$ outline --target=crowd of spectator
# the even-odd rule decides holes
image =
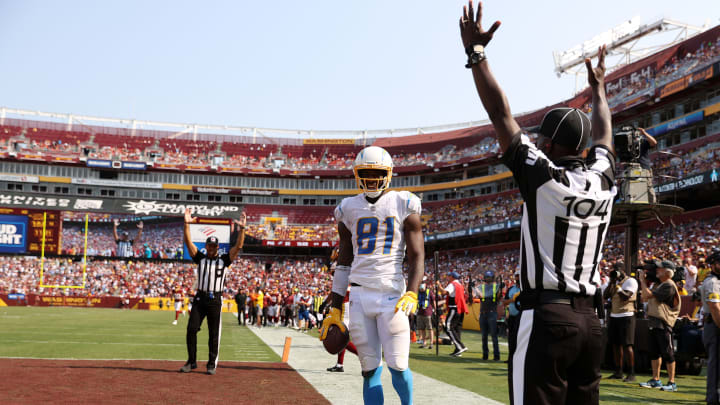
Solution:
[[[429,234],[455,231],[485,225],[494,224],[521,217],[522,211],[522,200],[518,191],[510,194],[499,196],[495,198],[478,200],[456,200],[451,203],[423,208],[423,222],[425,226],[425,232]]]
[[[0,256],[0,293],[30,293],[134,297],[168,297],[177,286],[188,292],[193,291],[195,265],[188,262],[162,262],[108,259],[88,261],[86,269],[86,289],[40,288],[40,258],[32,256]],[[283,294],[297,292],[314,295],[327,293],[331,285],[331,277],[327,271],[326,259],[306,257],[261,257],[241,256],[234,264],[226,280],[225,295],[228,300],[240,289],[253,291],[258,288]],[[660,227],[642,228],[640,242],[640,259],[668,259],[686,267],[686,284],[691,291],[697,284],[697,278],[706,272],[704,259],[713,247],[720,246],[720,218],[715,217]],[[515,248],[491,253],[457,252],[442,253],[438,264],[440,275],[454,270],[459,273],[464,281],[480,279],[485,271],[491,270],[508,286],[519,265],[519,251]],[[83,262],[77,258],[46,258],[43,264],[45,285],[83,285]],[[598,267],[604,284],[614,264],[623,260],[625,235],[623,229],[614,229],[609,232]],[[432,257],[426,257],[426,274],[432,282],[434,265]],[[273,265],[266,271],[267,262]]]
[[[698,49],[693,52],[686,52],[685,55],[674,55],[659,69],[655,72],[650,71],[649,74],[639,74],[635,77],[624,80],[621,85],[614,85],[610,82],[607,86],[607,93],[608,103],[611,108],[642,93],[649,94],[653,92],[658,88],[672,81],[680,78],[699,68],[710,65],[720,59],[720,36],[715,41],[711,41],[702,44]]]
[[[339,155],[335,153],[328,147],[317,149],[308,155],[288,153],[282,153],[282,148],[272,150],[265,144],[251,145],[234,153],[223,153],[215,142],[194,143],[187,141],[181,145],[164,139],[161,145],[151,138],[137,137],[132,143],[119,141],[113,143],[109,138],[95,143],[74,138],[64,139],[64,135],[58,136],[36,138],[37,128],[31,130],[6,127],[0,133],[0,149],[10,150],[9,139],[25,133],[24,141],[20,142],[15,138],[19,152],[38,154],[67,154],[76,158],[85,157],[95,159],[137,161],[153,162],[158,165],[174,165],[215,166],[231,169],[272,169],[305,170],[351,170],[357,152],[349,152]],[[499,145],[489,137],[476,144],[465,148],[458,148],[454,145],[446,145],[436,152],[394,153],[393,158],[396,166],[432,165],[435,163],[453,161],[467,157],[473,157],[479,159],[497,154]]]
[[[128,239],[133,241],[133,257],[172,259],[182,255],[183,244],[182,239],[182,223],[145,224],[141,237],[137,240],[138,230],[134,222],[128,226],[121,225],[118,229],[118,234],[128,232]],[[87,256],[116,256],[117,246],[113,232],[112,223],[93,223],[88,226],[87,245]],[[75,222],[65,222],[63,226],[61,252],[70,255],[83,255],[85,247],[85,229],[84,224]]]
[[[672,154],[655,153],[653,161],[653,170],[655,177],[658,177],[655,183],[663,183],[668,181],[673,178],[682,178],[687,177],[693,174],[701,173],[713,169],[720,169],[720,162],[719,155],[720,139],[711,145],[703,145],[685,152],[680,151]]]

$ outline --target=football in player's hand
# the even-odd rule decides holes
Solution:
[[[340,328],[335,325],[331,325],[328,330],[326,338],[322,341],[325,348],[328,353],[332,354],[336,354],[343,350],[348,344],[350,340],[350,336],[346,326],[345,332],[342,332]]]

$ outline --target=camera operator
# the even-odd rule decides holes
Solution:
[[[720,384],[719,377],[720,379],[720,358],[718,348],[720,337],[720,250],[716,249],[707,257],[706,261],[711,270],[710,274],[706,277],[701,286],[700,290],[704,316],[703,341],[707,355],[708,361],[707,367],[706,400],[707,404],[716,404],[720,403],[720,396],[719,392]]]
[[[672,335],[672,329],[679,314],[681,303],[679,294],[675,284],[672,279],[675,268],[674,264],[666,259],[659,263],[655,263],[657,281],[653,283],[653,289],[649,290],[646,279],[647,276],[644,271],[639,271],[639,276],[643,300],[648,302],[647,312],[649,320],[649,352],[652,368],[652,377],[648,382],[639,384],[643,387],[652,388],[660,388],[664,391],[677,391],[675,380],[675,362]],[[668,376],[668,382],[664,386],[660,381],[660,368],[663,360],[665,360]]]
[[[649,134],[647,132],[644,128],[638,128],[644,139],[642,141],[640,145],[640,155],[638,161],[642,168],[646,170],[651,170],[651,162],[649,156],[650,149],[654,148],[657,144],[657,140]]]
[[[653,176],[650,157],[649,157],[650,149],[654,148],[657,144],[657,140],[649,134],[648,134],[644,128],[637,128],[643,136],[643,139],[640,145],[640,155],[638,159],[638,162],[645,173],[641,174],[646,177],[648,182],[648,203],[656,203],[656,198],[653,183]]]
[[[616,371],[608,378],[613,379],[622,379],[623,362],[624,356],[630,368],[629,374],[625,377],[624,382],[634,382],[634,354],[633,347],[635,335],[635,307],[637,296],[638,284],[635,279],[626,275],[622,266],[615,265],[614,270],[610,272],[609,286],[604,290],[604,299],[611,299],[611,310],[609,319],[608,336],[613,348]]]
[[[622,126],[616,134],[615,139],[618,156],[622,162],[629,163],[622,177],[623,181],[622,188],[622,195],[625,200],[630,196],[632,191],[635,195],[636,199],[647,192],[647,201],[652,204],[656,202],[655,193],[653,186],[653,176],[649,154],[651,149],[657,145],[657,140],[650,135],[644,128],[637,128],[634,126]],[[638,190],[634,188],[631,190],[631,183],[638,183],[638,179],[644,179],[647,186],[647,190]]]

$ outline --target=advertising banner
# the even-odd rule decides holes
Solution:
[[[0,174],[0,181],[11,182],[35,183],[39,183],[39,176],[25,175]]]
[[[655,186],[656,193],[662,193],[681,190],[705,184],[716,183],[719,181],[719,173],[718,169],[713,169],[707,171],[674,181]]]
[[[31,294],[0,294],[0,305],[4,304],[8,306],[59,306],[82,307],[117,308],[121,308],[121,300],[128,300],[127,308],[136,308],[142,299],[138,298],[104,297],[72,296],[58,296]]]
[[[266,196],[276,196],[279,194],[278,190],[262,189],[255,189],[233,188],[216,187],[200,186],[193,186],[193,192],[202,193],[228,194],[235,195],[243,195]]]
[[[521,221],[520,219],[511,219],[503,222],[475,227],[466,229],[458,230],[452,232],[438,233],[424,236],[425,243],[433,241],[449,239],[467,236],[482,234],[502,230],[520,227]]]
[[[147,166],[148,165],[144,162],[137,162],[123,161],[121,164],[121,169],[126,170],[138,170],[142,171],[146,170]]]
[[[336,242],[330,241],[306,241],[284,240],[263,240],[262,243],[265,246],[291,247],[334,247]]]
[[[108,160],[94,159],[88,159],[86,162],[87,167],[100,168],[112,168],[112,161]]]
[[[160,201],[132,200],[97,198],[83,198],[71,196],[56,197],[40,196],[26,193],[2,192],[0,196],[0,208],[63,209],[61,210],[133,214],[138,215],[153,215],[180,216],[184,215],[185,208],[190,208],[194,216],[213,217],[237,218],[240,212],[239,206],[231,205],[202,204],[168,203]]]
[[[703,120],[704,114],[704,110],[700,110],[693,113],[671,120],[657,126],[647,129],[648,133],[653,136],[657,136],[678,128],[684,127],[686,126]]]
[[[161,189],[164,186],[160,183],[144,182],[123,181],[115,180],[96,179],[90,178],[72,178],[70,183],[75,184],[90,185],[112,187],[137,188]]]
[[[5,253],[24,253],[26,250],[27,237],[28,221],[28,216],[8,215],[0,215],[0,252]]]
[[[306,145],[332,144],[338,145],[342,144],[343,145],[355,145],[355,139],[303,139],[303,144]]]

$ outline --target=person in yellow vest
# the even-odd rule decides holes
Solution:
[[[698,266],[697,285],[701,285],[705,279],[711,272],[711,266],[707,264],[706,263],[706,259],[702,256],[698,261]]]
[[[488,360],[489,355],[488,338],[488,334],[492,335],[493,349],[493,359],[500,362],[500,355],[498,339],[497,316],[497,307],[501,300],[502,286],[495,279],[495,275],[493,271],[485,271],[483,280],[480,285],[476,287],[474,292],[481,300],[481,304],[479,321],[482,334],[483,350],[483,360]]]
[[[686,288],[685,287],[685,281],[681,280],[680,280],[676,283],[678,290],[679,294],[682,296],[687,296],[688,294],[688,292]]]
[[[610,273],[609,285],[604,292],[604,299],[611,299],[611,307],[608,328],[608,338],[612,344],[616,371],[608,379],[623,379],[623,372],[624,359],[630,368],[624,382],[634,382],[634,353],[633,349],[635,334],[635,318],[638,284],[635,279],[626,275],[622,264],[616,266]]]
[[[641,284],[642,300],[648,302],[647,311],[649,323],[649,345],[648,349],[652,368],[652,377],[648,382],[639,384],[647,388],[659,388],[664,391],[677,391],[677,386],[675,380],[675,363],[672,334],[672,329],[679,314],[681,305],[680,295],[676,286],[672,279],[674,274],[675,266],[671,261],[665,260],[655,264],[657,266],[656,275],[659,280],[653,284],[653,290],[649,289],[644,270],[638,273]],[[668,380],[665,386],[660,381],[660,369],[664,359],[668,374]]]

